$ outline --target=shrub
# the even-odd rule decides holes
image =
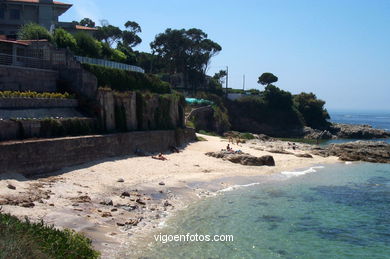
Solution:
[[[113,90],[122,91],[137,90],[163,94],[172,92],[169,83],[161,81],[159,78],[153,75],[140,73],[110,68],[107,68],[102,66],[86,64],[82,64],[84,68],[92,73],[97,77],[99,86],[109,87]]]
[[[73,51],[76,51],[77,49],[77,42],[73,35],[61,28],[59,28],[54,31],[54,33],[53,37],[55,44],[56,42],[57,47],[62,48],[68,48]]]
[[[83,32],[79,32],[74,35],[74,39],[75,38],[77,43],[77,47],[76,54],[93,58],[100,58],[101,56],[102,47],[101,43],[96,40],[91,36],[90,35]]]
[[[301,113],[307,126],[314,128],[323,129],[329,127],[329,122],[327,121],[330,117],[327,111],[324,107],[325,101],[318,99],[315,94],[311,93],[302,93],[294,96],[294,103],[299,112]]]
[[[18,39],[23,40],[37,40],[46,39],[50,41],[52,40],[52,36],[48,30],[41,26],[37,24],[33,23],[29,23],[24,25],[20,28],[20,29],[18,33]]]
[[[75,97],[66,92],[64,93],[60,93],[46,92],[40,93],[33,91],[0,91],[0,98],[19,98],[17,97],[26,98],[41,98],[60,99],[70,99]]]
[[[26,217],[26,221],[21,221],[13,216],[5,214],[0,214],[0,258],[92,258],[99,258],[99,253],[92,248],[91,242],[92,241],[82,235],[68,229],[62,230],[55,229],[53,226],[46,226],[43,222],[37,223],[31,223]]]

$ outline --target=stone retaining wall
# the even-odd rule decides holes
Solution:
[[[106,135],[102,135],[48,139],[13,142],[6,142],[0,143],[0,174],[5,173],[20,173],[26,175],[36,175],[36,174],[53,172],[65,167],[72,166],[105,158],[119,156],[134,154],[136,149],[141,149],[146,152],[160,152],[168,150],[170,146],[179,146],[195,140],[195,131],[192,129],[178,129],[169,131],[146,131],[125,133]]]
[[[19,98],[0,98],[0,110],[1,108],[10,109],[16,109],[37,108],[74,108],[78,107],[78,101],[75,99],[71,99],[49,98],[21,98],[17,97]]]
[[[8,90],[15,91],[25,91],[48,92],[57,92],[57,81],[59,78],[59,72],[52,70],[46,70],[40,69],[19,67],[13,66],[6,66],[0,65],[0,91]]]

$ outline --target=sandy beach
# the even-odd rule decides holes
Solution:
[[[297,157],[291,154],[283,154],[271,153],[266,150],[285,150],[295,154],[307,153],[307,145],[297,143],[294,151],[287,142],[277,141],[267,142],[259,140],[251,140],[239,146],[233,144],[232,149],[238,149],[255,156],[272,155],[276,163],[274,167],[262,166],[246,166],[207,156],[206,152],[219,151],[227,146],[228,140],[223,138],[201,135],[206,140],[189,144],[181,149],[179,153],[165,153],[166,161],[155,160],[148,156],[141,157],[133,156],[108,159],[61,170],[52,174],[31,178],[27,178],[21,175],[0,174],[0,197],[1,211],[23,218],[26,216],[33,221],[43,220],[46,224],[53,224],[59,228],[69,228],[83,233],[93,240],[94,247],[100,251],[103,258],[116,258],[131,244],[136,245],[143,239],[148,237],[169,215],[193,202],[213,194],[210,189],[194,187],[191,183],[198,182],[211,182],[218,183],[215,189],[223,189],[235,184],[233,181],[218,181],[239,176],[255,176],[299,169],[321,164],[338,163],[338,157],[329,157],[325,158],[317,156],[310,158]]]

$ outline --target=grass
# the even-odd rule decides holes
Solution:
[[[302,143],[315,145],[316,143],[317,145],[317,141],[316,139],[312,139],[296,138],[277,138],[283,141],[290,142]],[[318,140],[319,145],[320,144],[326,141],[327,140]]]
[[[82,235],[68,229],[62,230],[55,229],[53,226],[46,226],[43,222],[37,223],[31,223],[27,218],[25,221],[21,221],[15,217],[7,214],[0,214],[0,259],[7,258],[21,258],[25,259],[32,258],[81,258],[99,258],[99,253],[92,248],[90,240]]]
[[[197,133],[210,136],[219,136],[217,133],[205,131],[206,130],[199,130],[199,132]]]
[[[197,141],[206,141],[208,140],[203,137],[199,136],[196,137]]]

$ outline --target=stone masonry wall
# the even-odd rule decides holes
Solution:
[[[29,91],[44,92],[57,92],[57,82],[59,75],[57,71],[29,68],[18,67],[14,67],[0,65],[0,91],[8,90],[15,91]]]
[[[195,140],[195,131],[192,129],[179,129],[181,130],[161,131],[153,131],[135,132],[106,135],[102,135],[62,138],[0,143],[0,174],[5,173],[20,173],[26,175],[36,175],[36,174],[53,172],[64,167],[72,166],[105,158],[119,156],[129,155],[134,154],[136,149],[141,149],[146,152],[162,152],[167,150],[172,146],[179,146]]]
[[[74,108],[78,107],[78,101],[75,99],[71,99],[49,98],[0,98],[0,108],[13,109],[39,108]]]

